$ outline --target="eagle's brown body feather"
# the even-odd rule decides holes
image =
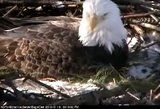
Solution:
[[[81,20],[74,18],[68,18],[60,17],[59,19],[51,22],[47,22],[46,24],[34,25],[20,27],[11,31],[7,31],[4,33],[0,35],[0,65],[3,66],[11,67],[12,68],[21,70],[25,73],[33,74],[34,76],[39,77],[54,76],[62,72],[67,72],[67,73],[71,72],[74,73],[81,72],[81,71],[84,67],[82,66],[85,66],[103,62],[112,62],[111,58],[117,57],[120,52],[120,56],[125,57],[120,60],[125,62],[126,58],[127,59],[125,55],[128,51],[127,47],[126,49],[116,48],[121,51],[115,52],[113,52],[113,55],[108,54],[108,52],[102,47],[84,47],[80,42],[78,39],[78,31],[79,21]],[[115,53],[116,57],[112,57]],[[119,61],[117,61],[113,63],[117,63]],[[101,60],[96,60],[99,59]]]

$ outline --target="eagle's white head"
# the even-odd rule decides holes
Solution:
[[[125,39],[126,41],[127,33],[127,32],[122,23],[120,15],[120,11],[117,5],[113,2],[109,0],[85,0],[85,1],[83,4],[83,12],[82,19],[80,23],[79,32],[79,39],[85,47],[86,46],[97,46],[95,45],[103,46],[111,52],[111,54],[114,49],[113,44],[115,44],[119,46],[123,46],[123,44],[122,40]]]

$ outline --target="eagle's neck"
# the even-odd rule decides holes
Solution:
[[[79,40],[80,40],[84,47],[85,46],[96,46],[103,47],[112,54],[112,53],[115,49],[114,50],[114,45],[116,45],[120,47],[121,47],[125,46],[123,45],[123,41],[127,40],[126,39],[125,36],[124,36],[120,34],[118,35],[113,33],[109,31],[108,32],[104,32],[101,30],[100,32],[94,33],[90,33],[93,35],[84,36],[80,36]]]
[[[101,65],[101,64],[105,65],[110,63],[111,64],[116,68],[119,68],[125,65],[127,61],[128,57],[128,47],[126,41],[123,40],[122,43],[123,41],[123,46],[121,47],[115,44],[112,44],[114,48],[114,51],[113,49],[112,53],[103,46],[96,46],[98,45],[92,46],[81,46],[77,48],[75,48],[75,51],[74,49],[76,56],[74,57],[84,57],[86,58],[81,58],[81,60],[77,59],[76,60],[82,61],[80,62],[84,64],[84,65],[88,63],[92,65],[92,64],[95,65]]]

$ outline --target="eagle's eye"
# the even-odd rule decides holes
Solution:
[[[104,13],[103,15],[104,17],[108,15],[108,13]]]
[[[108,14],[109,13],[105,13],[101,16],[101,20],[105,20]]]

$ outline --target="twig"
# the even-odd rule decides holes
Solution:
[[[28,75],[25,79],[24,81],[28,80],[27,79],[31,80],[36,83],[40,84],[41,86],[45,87],[49,90],[53,92],[57,92],[56,93],[61,95],[62,97],[66,98],[70,98],[70,96],[66,94],[59,92],[61,91],[56,90],[50,86],[47,85],[41,82],[36,79],[35,79]]]
[[[152,24],[143,22],[133,19],[133,20],[128,22],[135,24],[136,24],[142,27],[155,30],[160,32],[160,27],[157,26]],[[159,24],[159,22],[155,22],[158,24]]]
[[[11,91],[2,87],[0,87],[0,92],[1,98],[0,96],[0,101],[7,101],[12,100],[16,100],[16,96],[15,96],[14,92]]]
[[[146,28],[153,29],[160,32],[160,27],[158,27],[154,25],[147,23],[140,23],[139,25]]]
[[[56,5],[57,4],[58,6],[57,1],[60,1],[58,0],[0,0],[0,5],[16,5],[20,6],[18,5],[23,6],[27,6],[28,5],[32,6],[45,5]],[[65,5],[72,5],[73,4],[82,5],[83,2],[79,1],[80,2],[66,1],[62,1],[62,4]]]
[[[139,36],[143,36],[144,35],[144,31],[143,30],[140,26],[134,24],[130,24],[130,27],[134,29],[134,30]]]
[[[156,42],[152,42],[146,45],[147,46],[143,46],[139,49],[141,50],[146,48],[150,48],[149,47],[154,45],[158,43],[160,43],[160,41],[154,41]]]
[[[105,89],[91,92],[86,94],[75,96],[71,98],[64,100],[62,100],[58,102],[53,104],[54,105],[83,105],[81,104],[88,105],[99,105],[104,98],[109,98],[113,96],[117,96],[121,94],[124,94],[125,90],[124,92],[125,88],[115,87],[117,88],[113,88],[115,89],[109,90]]]
[[[129,5],[130,4],[138,6],[139,5],[140,6],[145,5],[143,6],[148,6],[154,8],[160,9],[159,5],[158,7],[159,2],[154,2],[154,3],[143,1],[145,0],[113,0],[118,3],[124,3],[122,4],[126,3],[124,4]]]
[[[140,51],[146,48],[150,48],[149,47],[154,45],[158,43],[160,43],[160,41],[154,41],[156,42],[152,42],[144,46],[138,45],[140,46],[135,47],[137,48],[131,53],[135,53]]]
[[[132,18],[143,17],[148,16],[155,13],[156,12],[149,12],[147,13],[135,14],[128,15],[122,16],[122,19]]]
[[[17,8],[17,5],[16,5],[12,7],[7,13],[2,16],[2,17],[6,17],[7,16]]]
[[[153,99],[153,101],[160,101],[160,93],[156,95]]]
[[[150,93],[149,100],[151,101],[153,97],[153,90],[151,88]]]
[[[126,93],[129,95],[133,98],[139,101],[140,101],[140,98],[137,97],[129,92]]]
[[[112,64],[109,64],[116,74],[121,75],[119,76],[124,77],[124,73],[123,75],[121,71],[120,73]]]
[[[151,14],[149,15],[157,22],[159,22],[159,20],[155,15]]]
[[[8,78],[4,81],[2,83],[12,88],[14,92],[15,97],[16,95],[17,100],[21,101],[23,103],[27,103],[30,101],[28,100],[26,98],[25,99],[22,92],[17,89],[14,85],[12,81],[14,81],[12,80],[16,78],[14,77],[10,77]]]
[[[156,89],[153,90],[154,94],[156,94],[160,92],[160,86],[159,84],[156,88]]]

